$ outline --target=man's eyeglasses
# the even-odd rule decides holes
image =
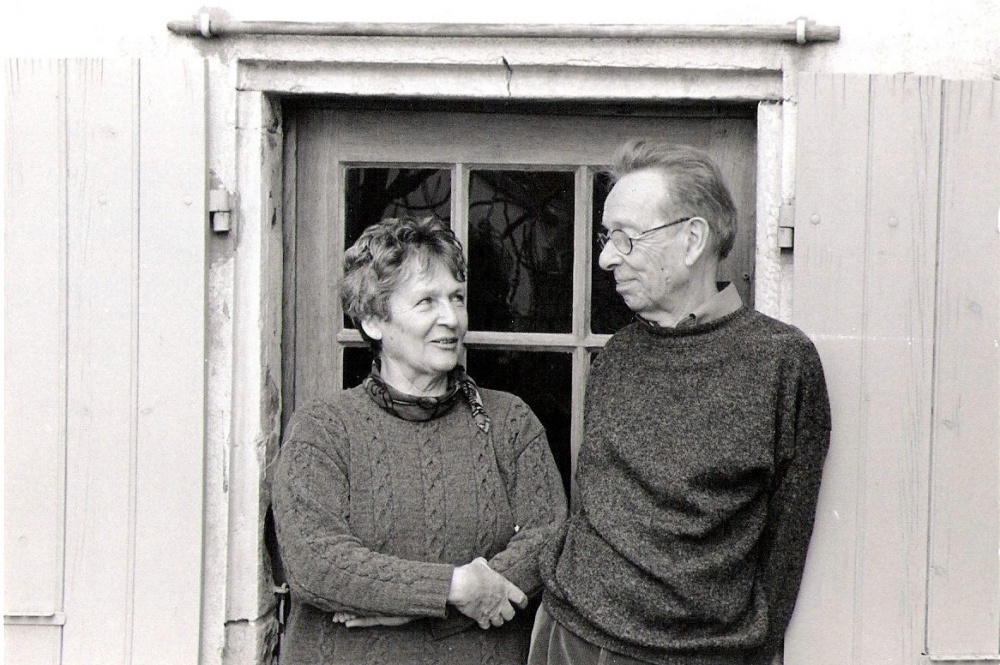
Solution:
[[[695,219],[697,217],[693,216],[676,220],[666,224],[648,229],[634,236],[630,236],[620,229],[614,229],[606,233],[600,231],[597,235],[602,249],[606,246],[609,241],[613,244],[618,251],[624,255],[628,255],[633,250],[633,243],[654,232]]]

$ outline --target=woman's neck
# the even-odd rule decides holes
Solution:
[[[391,363],[382,361],[380,371],[381,377],[389,386],[402,393],[417,397],[438,397],[448,392],[448,374],[442,374],[435,376],[413,375],[402,370]]]

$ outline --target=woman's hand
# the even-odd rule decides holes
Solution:
[[[513,618],[515,614],[514,606],[522,610],[527,604],[528,598],[518,587],[489,567],[485,559],[480,557],[463,566],[456,567],[453,573],[448,599],[459,611],[473,619],[484,629],[494,626],[499,626]]]
[[[411,621],[416,617],[396,616],[360,616],[351,612],[342,611],[333,613],[333,621],[337,623],[342,623],[348,628],[360,628],[378,626],[396,626],[403,625]]]

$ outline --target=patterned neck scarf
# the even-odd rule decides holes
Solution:
[[[469,406],[473,420],[479,429],[488,434],[490,426],[490,419],[484,408],[478,387],[461,365],[457,365],[448,375],[448,391],[442,396],[428,397],[414,396],[398,391],[382,379],[377,361],[373,365],[370,373],[363,382],[363,387],[372,400],[381,408],[404,420],[411,421],[428,421],[444,415],[449,412],[461,396]]]

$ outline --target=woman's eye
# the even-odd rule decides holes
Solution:
[[[452,298],[453,301],[460,304],[464,304],[467,297],[463,294],[455,294]]]

